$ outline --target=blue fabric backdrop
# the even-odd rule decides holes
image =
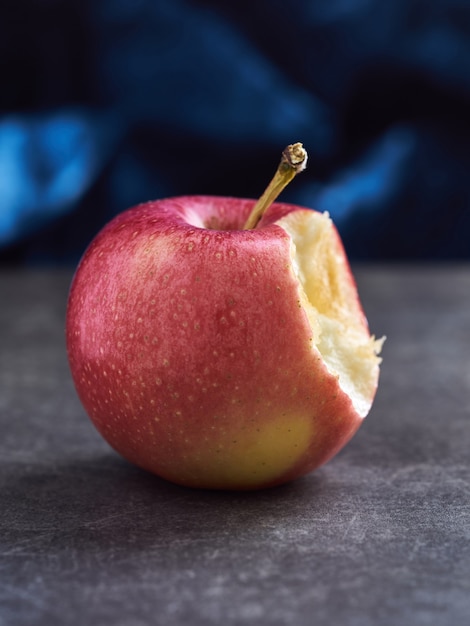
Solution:
[[[286,144],[301,140],[310,153],[309,167],[282,196],[284,200],[331,212],[352,259],[469,259],[470,253],[470,4],[467,0],[238,0],[1,0],[0,15],[0,263],[75,263],[96,231],[116,213],[138,202],[170,195],[205,193],[258,197],[269,179]]]

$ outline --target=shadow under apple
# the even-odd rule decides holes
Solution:
[[[254,492],[230,492],[197,490],[178,486],[136,468],[114,454],[101,454],[88,459],[77,459],[48,466],[37,464],[9,464],[0,480],[0,498],[3,503],[2,524],[3,543],[8,546],[8,554],[32,553],[43,554],[65,550],[85,552],[108,551],[116,556],[120,551],[156,550],[185,542],[206,541],[243,541],[247,534],[262,535],[262,528],[289,526],[297,516],[316,510],[317,516],[328,504],[329,497],[324,491],[324,477],[321,470],[315,474],[280,487]]]

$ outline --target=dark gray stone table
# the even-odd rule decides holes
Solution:
[[[78,402],[68,372],[63,339],[64,308],[70,273],[0,273],[0,626],[209,625],[462,626],[470,621],[470,268],[397,268],[357,268],[356,273],[373,332],[387,335],[381,384],[375,406],[357,436],[333,461],[310,476],[276,490],[254,493],[199,492],[176,487],[130,466],[107,447],[91,425]]]

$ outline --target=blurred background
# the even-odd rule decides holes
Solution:
[[[127,0],[0,0],[0,265],[75,264],[98,229],[115,214],[141,201],[182,194],[216,194],[257,198],[273,174],[285,144],[301,141],[309,152],[309,167],[283,194],[281,199],[331,213],[352,260],[391,261],[469,260],[470,252],[470,4],[468,0]]]

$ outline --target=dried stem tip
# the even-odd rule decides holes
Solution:
[[[256,203],[253,208],[244,227],[245,230],[255,228],[265,212],[291,180],[300,172],[304,170],[306,166],[308,156],[306,151],[301,143],[295,143],[286,147],[282,154],[282,157],[275,175],[262,195]]]
[[[308,156],[306,151],[301,142],[296,142],[298,143],[288,145],[282,153],[281,166],[284,160],[289,164],[290,167],[294,169],[296,174],[302,171],[306,168]]]

